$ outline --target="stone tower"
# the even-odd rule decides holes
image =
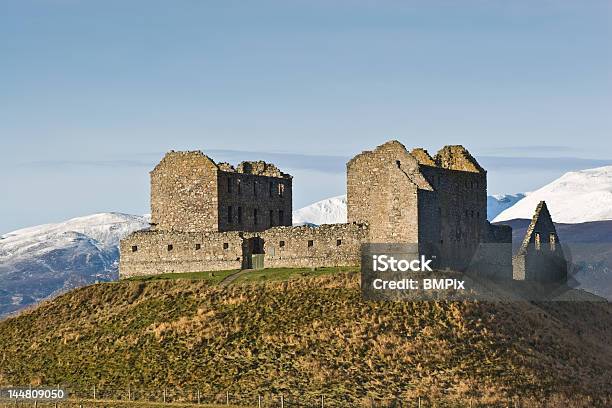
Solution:
[[[432,158],[425,149],[415,149],[410,153],[399,141],[390,141],[371,151],[362,152],[347,163],[347,188],[348,222],[368,223],[371,243],[401,243],[418,244],[419,251],[438,258],[438,266],[462,270],[467,267],[478,246],[488,235],[486,217],[486,172],[463,146],[445,146]]]

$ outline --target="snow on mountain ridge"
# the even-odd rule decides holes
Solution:
[[[79,232],[96,240],[104,247],[116,246],[121,238],[136,229],[142,229],[148,227],[149,216],[139,216],[112,212],[114,213],[101,213],[70,219],[64,222],[44,224],[36,226],[24,228],[7,233],[0,236],[0,244],[3,246],[15,243],[19,243],[25,239],[30,239],[56,236],[61,233],[70,231]]]
[[[347,195],[341,195],[319,201],[294,211],[293,214],[293,225],[311,224],[318,225],[324,224],[343,223],[347,222]],[[516,194],[500,194],[487,197],[487,211],[488,219],[492,219],[504,210],[510,207],[527,195],[520,192]]]
[[[571,224],[594,221],[612,220],[612,165],[597,168],[568,172],[552,182],[533,192],[516,204],[500,213],[493,221],[498,222],[521,218],[531,219],[539,201],[545,200],[554,222]]]
[[[494,219],[496,216],[506,209],[509,208],[525,197],[528,193],[517,193],[515,194],[499,194],[487,196],[487,219],[490,220]]]
[[[347,200],[346,195],[341,195],[319,201],[294,211],[293,214],[293,225],[313,224],[318,225],[324,224],[345,223],[347,222]]]
[[[149,217],[115,213],[102,213],[72,219],[62,223],[46,224],[17,230],[0,236],[0,316],[7,314],[48,297],[66,290],[92,283],[98,280],[113,280],[118,278],[118,263],[119,253],[118,246],[120,239],[133,231],[149,227]]]

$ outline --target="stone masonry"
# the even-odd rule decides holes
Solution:
[[[567,281],[567,263],[553,222],[545,202],[541,201],[537,207],[522,244],[513,260],[513,276],[515,280],[525,280],[546,283],[563,283]]]
[[[355,266],[359,264],[361,245],[367,243],[416,243],[419,253],[435,259],[435,267],[464,271],[472,269],[500,279],[513,279],[511,227],[490,224],[486,219],[486,172],[463,146],[445,146],[432,157],[425,149],[417,148],[409,152],[399,141],[390,141],[372,150],[360,153],[347,163],[348,223],[318,226],[292,226],[292,176],[263,161],[243,162],[234,167],[227,163],[217,163],[199,151],[169,152],[151,172],[151,229],[133,233],[120,242],[120,277],[162,273],[251,268],[255,257],[266,267]],[[535,224],[528,234],[530,243],[537,232],[558,240],[546,208],[543,204],[534,217]],[[531,279],[530,256],[525,253],[515,259],[514,279]]]
[[[437,266],[460,270],[466,269],[478,245],[494,235],[488,233],[489,225],[486,220],[486,173],[463,146],[446,146],[432,158],[426,150],[419,148],[409,153],[403,145],[395,140],[384,144],[371,151],[366,151],[353,158],[347,165],[348,222],[365,222],[369,225],[371,242],[381,243],[407,242],[419,244],[420,251],[437,258]]]
[[[153,228],[157,230],[190,232],[235,231],[262,231],[272,226],[290,226],[292,217],[292,177],[282,172],[273,165],[261,161],[241,163],[235,168],[226,163],[217,163],[199,151],[185,152],[170,151],[151,172],[151,215]]]

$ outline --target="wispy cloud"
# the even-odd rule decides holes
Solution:
[[[119,159],[121,160],[47,160],[26,162],[18,165],[23,167],[40,168],[65,169],[71,169],[79,167],[114,167],[112,168],[121,167],[149,167],[154,163],[153,161],[129,160]]]
[[[541,154],[546,154],[576,152],[577,151],[576,147],[572,147],[563,145],[526,145],[522,146],[509,146],[486,149],[486,154],[491,154],[498,155],[496,154],[506,155],[516,153],[522,154],[526,153]]]
[[[489,171],[497,171],[520,170],[528,171],[547,170],[556,170],[563,172],[612,165],[612,159],[587,159],[571,157],[520,157],[498,156],[478,156],[477,159],[482,166]]]
[[[263,160],[278,165],[281,169],[312,170],[325,173],[344,173],[349,156],[341,156],[315,155],[295,153],[276,153],[234,150],[211,149],[204,152],[218,162],[228,162],[235,165],[244,160]],[[563,172],[582,169],[612,165],[612,159],[588,159],[572,157],[523,157],[485,155],[476,157],[481,165],[489,171],[533,171],[542,170]],[[83,167],[110,168],[139,168],[152,169],[161,157],[163,157],[163,152],[140,155],[140,159],[113,159],[97,160],[93,159],[65,160],[47,160],[22,163],[21,166],[64,170],[70,170]]]
[[[276,153],[234,150],[209,149],[203,152],[218,162],[228,162],[234,165],[246,160],[263,160],[275,164],[283,169],[315,170],[321,172],[332,173],[345,172],[345,163],[349,160],[348,156],[313,155],[294,153]],[[140,159],[81,159],[77,160],[67,159],[33,161],[21,163],[20,166],[34,168],[43,168],[61,170],[69,170],[86,167],[105,168],[145,168],[152,169],[164,153],[155,153],[139,154]]]

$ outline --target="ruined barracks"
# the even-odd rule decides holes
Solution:
[[[462,271],[469,269],[479,273],[500,278],[544,281],[565,279],[564,260],[557,234],[545,204],[540,204],[518,254],[512,258],[512,229],[508,226],[490,224],[487,220],[487,173],[463,146],[445,146],[433,157],[420,147],[409,152],[400,142],[390,141],[371,151],[362,152],[347,162],[347,203],[348,223],[316,226],[292,226],[292,177],[271,164],[262,161],[244,162],[234,167],[226,163],[217,163],[199,151],[169,152],[151,172],[151,224],[150,229],[134,232],[120,242],[120,276],[124,277],[165,273],[273,267],[359,266],[361,245],[365,243],[414,243],[419,252],[435,259],[436,267]],[[550,274],[531,272],[543,265],[538,256],[552,257],[557,272]]]

